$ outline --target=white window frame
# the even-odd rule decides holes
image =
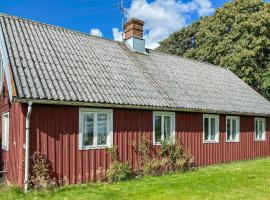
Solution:
[[[113,146],[113,111],[112,109],[108,109],[90,108],[80,108],[79,111],[79,150],[97,149],[108,148]],[[108,130],[107,137],[107,144],[105,145],[97,145],[97,117],[94,117],[94,136],[93,145],[89,145],[85,146],[83,144],[83,126],[82,128],[83,122],[82,124],[83,120],[82,117],[83,113],[94,113],[94,116],[97,116],[97,113],[106,113],[108,117],[107,126]]]
[[[266,139],[266,119],[264,118],[260,118],[256,117],[254,121],[254,135],[255,141],[265,141]],[[262,121],[263,123],[263,137],[261,138],[257,138],[256,135],[256,121]]]
[[[8,150],[9,142],[9,112],[6,112],[2,114],[2,149],[7,150]],[[4,124],[4,118],[7,117],[7,124]],[[7,131],[6,133],[5,131],[5,126],[7,126],[6,132]]]
[[[163,129],[164,123],[162,123],[164,120],[164,116],[170,116],[171,118],[171,136],[170,141],[175,142],[175,113],[173,112],[168,112],[156,111],[154,112],[153,113],[153,135],[152,133],[153,137],[152,136],[153,140],[153,145],[161,145],[161,143],[159,142],[155,142],[155,116],[161,116],[162,120],[161,125],[161,140],[164,140],[164,127]]]
[[[0,56],[0,92],[2,92],[3,83],[4,77],[4,72],[3,59],[1,55]]]
[[[238,116],[226,116],[226,142],[240,142],[240,117]],[[230,139],[229,140],[227,136],[228,136],[227,124],[227,120],[236,120],[236,124],[237,138],[236,140]],[[232,134],[232,126],[231,126],[230,130]],[[232,125],[232,123],[230,124]]]
[[[203,116],[203,143],[219,143],[219,115],[205,114]],[[216,133],[215,140],[205,140],[205,126],[204,122],[205,118],[215,118],[215,122],[216,122],[215,126],[217,131]],[[209,128],[209,132],[211,132],[211,125]],[[208,124],[210,121],[212,120],[208,120]]]

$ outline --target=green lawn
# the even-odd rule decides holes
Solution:
[[[235,162],[235,163],[212,166],[198,169],[198,170],[186,173],[181,173],[159,177],[147,177],[126,182],[121,182],[113,184],[88,184],[73,186],[67,186],[60,188],[53,192],[43,193],[31,192],[25,195],[15,188],[5,188],[0,190],[0,199],[39,199],[62,199],[66,200],[77,199],[98,199],[102,200],[111,199],[158,199],[162,200],[167,199],[225,199],[270,199],[270,158],[251,161]]]

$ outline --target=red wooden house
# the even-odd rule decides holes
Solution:
[[[130,19],[125,26],[125,42],[118,42],[38,22],[6,15],[0,15],[1,85],[1,101],[2,159],[8,181],[22,186],[27,180],[29,169],[29,158],[35,150],[44,153],[51,162],[56,175],[65,178],[68,184],[95,180],[97,170],[101,167],[107,169],[110,165],[111,160],[105,149],[113,145],[118,146],[120,159],[129,162],[132,167],[137,164],[137,156],[130,143],[145,135],[150,138],[154,147],[159,145],[161,140],[168,139],[179,140],[194,157],[197,165],[204,165],[269,156],[270,152],[270,103],[236,76],[229,70],[201,62],[146,49],[143,38],[143,21]]]

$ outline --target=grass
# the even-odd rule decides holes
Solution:
[[[112,184],[105,183],[95,184],[87,184],[71,186],[65,186],[51,192],[42,193],[33,191],[26,194],[23,194],[18,188],[10,187],[0,189],[0,199],[11,199],[9,200],[18,199],[53,199],[57,200],[61,199],[68,200],[74,199],[83,200],[89,199],[93,200],[120,199],[152,199],[159,200],[168,199],[172,200],[181,199],[258,199],[270,199],[270,158],[250,161],[244,161],[212,166],[198,169],[198,170],[185,173],[181,173],[166,175],[159,177],[146,177],[134,180]]]

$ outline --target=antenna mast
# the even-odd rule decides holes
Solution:
[[[125,15],[123,14],[127,14],[127,12],[124,6],[124,0],[121,0],[118,6],[119,9],[121,13],[122,27],[122,40],[124,40],[124,19]]]

